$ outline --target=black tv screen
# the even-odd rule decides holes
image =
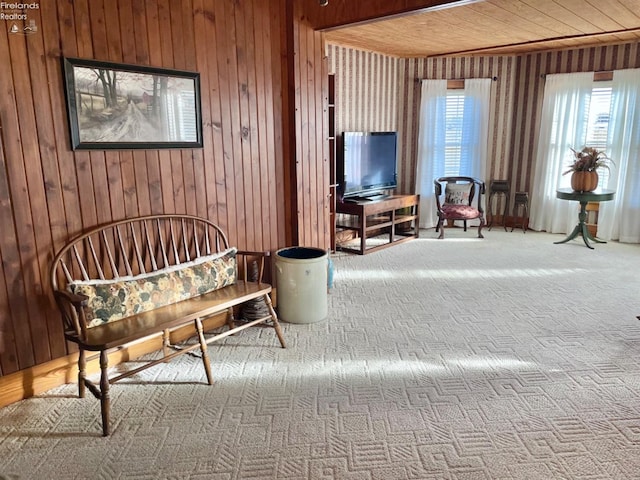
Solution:
[[[342,194],[346,197],[375,191],[395,188],[397,184],[397,132],[343,132],[342,136],[343,146],[342,170],[339,177],[342,181]]]

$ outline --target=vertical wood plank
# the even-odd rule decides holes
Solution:
[[[174,175],[179,175],[182,185],[179,192],[177,192],[181,206],[181,211],[187,213],[194,214],[196,210],[194,197],[195,185],[193,162],[190,151],[184,151],[180,152],[172,152],[172,158],[177,159],[173,165],[174,169]],[[174,58],[173,63],[174,68],[184,70],[187,68],[186,61],[186,53],[189,43],[186,37],[189,33],[184,30],[184,17],[187,15],[179,8],[171,8],[170,13],[171,23],[170,27]]]
[[[21,267],[25,284],[32,287],[27,290],[31,297],[27,300],[28,310],[28,321],[31,331],[34,352],[35,362],[40,363],[52,357],[49,342],[49,330],[51,319],[48,309],[49,303],[43,284],[46,280],[47,260],[52,244],[43,174],[41,161],[31,165],[31,159],[40,158],[36,119],[36,107],[32,93],[35,88],[45,88],[41,82],[43,77],[42,63],[34,61],[32,65],[35,71],[31,75],[27,43],[37,52],[41,39],[27,36],[10,35],[9,46],[13,76],[23,80],[14,83],[19,131],[14,132],[17,136],[22,137],[21,167],[19,157],[13,157],[16,165],[9,168],[14,174],[20,176],[19,182],[25,182],[26,190],[21,190],[19,200],[14,199],[14,208],[17,214],[18,208],[23,211],[16,215],[16,227],[20,248]]]
[[[165,212],[170,213],[184,212],[184,210],[177,210],[174,189],[173,166],[175,154],[167,150],[163,150],[159,152],[159,166],[161,173],[161,183],[162,199]],[[168,34],[171,25],[170,8],[169,0],[156,0],[154,6],[157,7],[159,31],[164,33],[160,35],[160,65],[167,66],[173,65],[173,57],[172,36]]]
[[[24,298],[12,297],[11,286],[17,276],[16,272],[19,268],[17,261],[18,257],[16,235],[13,225],[13,215],[5,156],[3,128],[0,128],[0,225],[5,226],[0,237],[0,366],[0,374],[5,375],[19,370],[21,357],[29,352],[20,352],[18,348],[24,348],[26,336],[23,332],[20,339],[20,326],[15,322],[18,318],[17,309],[24,308]],[[5,107],[0,100],[0,109]],[[0,60],[3,52],[0,47]],[[0,86],[4,86],[0,78]],[[27,359],[32,362],[32,356]]]
[[[216,221],[225,231],[227,221],[226,206],[224,200],[224,184],[217,179],[224,179],[224,164],[221,160],[223,156],[217,64],[216,59],[207,54],[209,42],[215,39],[215,14],[211,5],[201,0],[194,0],[194,10],[195,14],[194,29],[196,38],[206,40],[196,42],[195,48],[196,60],[201,72],[202,103],[204,144],[203,153],[203,181],[207,191],[206,212],[205,216]],[[202,203],[202,198],[198,200]]]
[[[238,70],[238,58],[242,53],[244,46],[239,43],[241,37],[238,32],[238,13],[236,3],[225,1],[225,14],[229,24],[228,38],[233,40],[232,45],[227,50],[227,65],[228,71],[227,86],[229,94],[229,128],[231,132],[231,147],[233,152],[232,161],[232,170],[233,179],[230,187],[235,192],[236,202],[236,243],[246,249],[247,239],[247,207],[244,189],[244,172],[245,164],[243,137],[243,127],[240,106],[243,99],[240,93],[240,82]],[[247,157],[246,162],[251,160]]]
[[[67,235],[73,235],[82,229],[82,223],[78,199],[78,192],[73,154],[69,150],[70,144],[67,115],[64,101],[62,71],[60,57],[64,54],[70,56],[76,55],[75,46],[67,52],[62,51],[63,40],[69,36],[68,32],[74,30],[72,14],[63,9],[57,10],[55,4],[48,2],[42,5],[40,11],[42,18],[42,22],[48,25],[42,32],[46,54],[45,59],[47,68],[48,86],[47,92],[51,106],[53,133],[56,143],[56,152],[52,153],[58,166],[60,179],[60,186],[63,199],[63,209],[62,213],[65,217]],[[63,231],[60,239],[54,232],[54,250],[60,247],[65,240]],[[74,45],[70,40],[66,43]],[[66,26],[59,29],[61,24]]]
[[[205,181],[205,162],[203,149],[192,149],[187,151],[189,155],[189,160],[192,164],[193,174],[192,210],[195,215],[206,217],[207,215],[208,196]],[[198,66],[196,58],[196,46],[197,42],[195,34],[195,21],[196,15],[195,6],[192,0],[182,0],[182,12],[191,12],[183,16],[183,29],[185,40],[185,68],[189,71],[196,71],[200,72],[202,78],[202,72]]]
[[[271,33],[264,23],[269,20],[269,8],[258,3],[254,7],[253,22],[246,30],[253,32],[255,74],[252,78],[255,109],[255,126],[252,132],[256,146],[256,150],[259,161],[258,168],[254,170],[254,182],[259,185],[259,195],[255,196],[260,208],[254,209],[254,224],[259,225],[271,222],[271,214],[275,207],[275,203],[270,196],[270,182],[273,177],[273,157],[269,154],[268,135],[270,123],[267,119],[267,96],[266,91],[269,86],[269,72],[266,68],[269,62],[271,46]],[[260,250],[266,248],[271,242],[269,231],[265,231],[256,242]]]
[[[221,126],[223,135],[224,160],[226,196],[227,203],[229,239],[233,243],[240,244],[240,230],[244,231],[244,222],[239,216],[239,212],[242,212],[244,205],[238,194],[235,169],[238,162],[235,161],[236,150],[234,133],[237,129],[232,112],[237,98],[233,93],[232,87],[234,75],[232,69],[234,64],[233,60],[235,56],[232,50],[235,43],[235,30],[233,18],[233,11],[229,6],[228,0],[215,3],[215,18],[225,22],[224,27],[216,28],[216,44],[220,48],[217,57],[220,82],[221,113],[223,122]],[[230,99],[225,102],[221,99]]]
[[[137,15],[144,16],[147,35],[147,39],[148,61],[150,65],[157,66],[162,66],[162,56],[157,4],[155,0],[144,1],[144,11],[142,5]],[[146,154],[147,168],[149,185],[150,207],[151,213],[162,213],[166,212],[163,198],[163,188],[160,155],[160,151],[148,150]],[[142,24],[142,20],[138,23]]]
[[[246,51],[245,57],[246,69],[246,98],[248,102],[248,115],[246,121],[250,151],[250,183],[251,197],[247,200],[252,207],[251,217],[248,221],[252,227],[248,232],[248,247],[254,250],[263,250],[263,229],[266,225],[262,221],[262,210],[259,205],[263,205],[261,173],[261,159],[258,116],[258,105],[259,101],[258,88],[258,76],[261,72],[260,66],[257,62],[256,47],[256,39],[262,35],[262,31],[257,28],[254,11],[253,2],[246,1],[246,12],[244,16],[244,23]]]
[[[112,217],[110,202],[108,175],[106,164],[105,152],[101,151],[94,151],[89,154],[94,192],[97,222],[102,223],[108,222]],[[107,39],[105,23],[104,6],[104,0],[93,0],[88,5],[89,9],[88,14],[90,21],[91,46],[93,44],[93,54],[96,59],[108,59]]]
[[[239,99],[239,123],[240,127],[239,134],[240,146],[243,158],[247,158],[248,162],[243,162],[241,177],[241,187],[244,192],[245,218],[245,248],[254,250],[253,240],[257,234],[254,222],[253,212],[249,211],[247,207],[254,204],[254,191],[256,187],[252,173],[253,167],[256,160],[253,149],[253,142],[250,107],[251,93],[248,74],[249,64],[252,60],[251,55],[250,35],[245,26],[245,19],[251,16],[248,1],[243,0],[235,4],[236,40],[237,84]]]
[[[291,15],[291,8],[288,2],[268,3],[271,9],[270,18],[270,31],[275,32],[272,37],[271,74],[274,95],[281,94],[282,102],[272,102],[273,108],[273,125],[278,126],[273,137],[275,143],[273,151],[275,166],[276,206],[277,229],[274,245],[287,245],[291,236],[290,231],[292,227],[290,201],[290,190],[288,170],[286,169],[291,161],[292,152],[291,145],[291,132],[293,123],[291,117],[290,103],[292,98],[289,80],[291,76],[289,68],[292,63],[287,59],[292,45],[290,29],[285,26],[290,25]]]
[[[50,355],[56,357],[63,356],[66,352],[63,337],[62,325],[54,309],[54,305],[47,291],[49,263],[53,256],[53,244],[58,243],[67,236],[60,177],[56,157],[56,140],[53,124],[51,105],[48,96],[47,72],[44,41],[43,36],[31,35],[25,38],[27,51],[29,75],[31,80],[31,91],[33,95],[33,108],[35,127],[29,134],[36,137],[29,140],[33,147],[25,151],[27,158],[41,158],[41,169],[35,164],[27,166],[30,187],[29,196],[32,202],[34,231],[37,247],[37,267],[39,271],[36,300],[40,310],[45,312],[33,323],[46,323],[47,329]],[[31,17],[38,25],[42,24],[39,10],[35,10]],[[39,333],[44,334],[43,328]]]
[[[24,70],[26,59],[15,54],[16,60],[12,62],[12,50],[7,37],[7,33],[3,31],[0,38],[0,63],[10,66],[0,78],[0,90],[5,93],[0,99],[0,110],[2,114],[2,134],[4,157],[13,160],[6,163],[9,190],[8,194],[12,203],[12,222],[7,224],[7,239],[3,239],[2,252],[9,298],[12,300],[11,309],[15,316],[13,323],[17,346],[19,364],[21,368],[33,365],[41,358],[41,352],[38,356],[34,349],[39,348],[49,349],[41,337],[37,344],[33,344],[30,317],[36,317],[37,310],[32,303],[27,301],[27,287],[34,278],[33,258],[36,254],[35,242],[31,214],[31,202],[28,195],[28,183],[25,170],[25,160],[23,152],[23,141],[21,137],[18,111],[19,107],[30,108],[25,103],[29,96],[19,104],[19,91],[15,89],[15,75]],[[25,40],[13,38],[13,51],[19,48],[14,42]]]
[[[296,129],[295,131],[296,143],[295,193],[298,200],[296,215],[298,228],[297,235],[297,243],[301,245],[308,245],[306,234],[308,231],[308,216],[303,215],[307,207],[304,194],[304,185],[308,178],[307,168],[306,170],[307,160],[305,153],[308,143],[308,134],[305,135],[306,117],[306,105],[307,101],[306,90],[301,86],[306,84],[307,69],[305,64],[306,42],[306,37],[302,23],[298,21],[294,26],[294,44],[296,49],[295,54],[296,61],[295,70],[298,74],[295,80],[295,119]]]

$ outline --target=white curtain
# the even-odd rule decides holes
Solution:
[[[435,161],[436,158],[441,158],[444,164],[445,148],[445,125],[447,80],[422,80],[421,95],[416,180],[416,193],[420,195],[420,228],[428,228],[435,227],[437,220],[434,187],[434,179],[442,175],[437,172],[437,167],[440,162]]]
[[[534,178],[531,197],[529,226],[534,230],[543,230],[553,233],[567,233],[573,230],[577,222],[578,202],[556,199],[556,189],[570,186],[570,175],[561,175],[571,162],[573,153],[570,148],[582,148],[586,140],[588,111],[593,83],[593,72],[546,75],[540,130],[537,147]]]
[[[434,187],[434,179],[444,175],[445,153],[445,135],[447,80],[422,80],[416,182],[416,193],[420,194],[420,228],[430,228],[435,227],[437,220]],[[465,79],[462,139],[462,148],[460,162],[460,175],[472,176],[484,180],[486,172],[487,158],[488,129],[490,110],[491,79]]]
[[[600,203],[600,211],[598,221],[598,237],[608,240],[613,239],[629,243],[640,243],[640,69],[615,70],[612,85],[612,104],[609,123],[609,155],[615,164],[612,168],[607,188],[617,191],[613,201]]]
[[[464,87],[465,102],[464,106],[463,131],[461,161],[461,174],[471,176],[484,181],[486,175],[488,132],[490,106],[491,78],[480,78],[478,79],[466,79]]]

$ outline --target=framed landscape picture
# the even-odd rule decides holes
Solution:
[[[202,128],[199,73],[185,71],[72,58],[63,58],[63,68],[72,148],[76,150],[85,149],[147,149],[170,148],[202,148]]]

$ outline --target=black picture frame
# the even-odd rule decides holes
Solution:
[[[200,84],[199,73],[172,69],[63,57],[63,70],[72,150],[199,148],[203,147]]]

